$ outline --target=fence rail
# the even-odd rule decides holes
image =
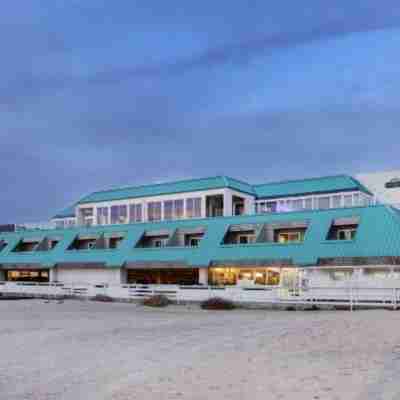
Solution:
[[[250,287],[187,286],[171,285],[149,285],[127,284],[115,285],[99,284],[95,285],[85,284],[17,282],[0,282],[0,294],[27,295],[49,297],[66,296],[85,297],[93,297],[97,295],[105,295],[117,299],[138,300],[158,294],[162,294],[177,302],[200,302],[213,297],[221,297],[235,302],[244,303],[286,304],[333,305],[347,305],[352,309],[358,306],[380,306],[397,308],[400,303],[400,287],[365,287],[346,285],[341,287],[319,286],[292,289],[278,286]]]

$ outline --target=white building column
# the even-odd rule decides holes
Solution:
[[[232,216],[232,194],[230,190],[225,188],[223,196],[224,198],[224,206],[223,215],[226,216]]]
[[[255,214],[255,202],[254,198],[245,197],[245,215],[251,215]]]
[[[120,271],[120,284],[126,284],[127,282],[127,272],[126,268],[121,268]]]
[[[144,200],[142,203],[142,220],[143,222],[147,222],[148,220],[148,215],[147,202]]]
[[[199,284],[204,285],[208,285],[208,268],[199,268]]]
[[[206,218],[206,196],[201,196],[201,218]]]
[[[49,269],[49,282],[54,282],[58,281],[57,276],[58,276],[57,272],[57,268],[55,265],[54,267]]]

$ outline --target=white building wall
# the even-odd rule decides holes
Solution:
[[[57,275],[57,281],[65,283],[96,284],[121,284],[121,268],[89,268],[85,267],[79,268],[70,268],[56,267]]]
[[[400,179],[400,170],[392,170],[392,171],[369,173],[360,173],[355,176],[356,180],[357,179],[371,191],[375,196],[377,201],[381,203],[388,204],[395,206],[400,209],[400,187],[396,188],[385,188],[385,184],[391,180],[396,178]]]
[[[208,285],[208,268],[199,268],[199,284],[204,285]]]

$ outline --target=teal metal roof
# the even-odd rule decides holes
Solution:
[[[183,263],[189,266],[208,266],[224,260],[234,260],[239,262],[244,260],[291,260],[296,265],[316,265],[319,258],[350,257],[400,257],[400,214],[390,207],[380,205],[376,206],[272,214],[164,222],[90,227],[78,227],[64,230],[30,231],[0,234],[0,241],[4,240],[8,245],[0,252],[0,265],[40,264],[51,268],[59,263],[103,263],[109,267],[119,267],[127,263],[141,263],[154,262]],[[239,224],[290,222],[305,221],[309,223],[304,242],[295,244],[263,243],[240,245],[221,245],[224,236],[230,225]],[[134,248],[146,230],[174,230],[179,228],[200,227],[205,227],[205,234],[198,248],[171,247],[157,248]],[[77,235],[109,233],[122,231],[126,236],[117,249],[97,250],[66,250]],[[359,217],[360,222],[355,240],[349,241],[327,241],[326,238],[333,219]],[[53,250],[17,253],[12,251],[21,239],[59,237],[61,240]]]
[[[75,205],[74,205],[65,209],[54,216],[51,218],[56,219],[70,218],[75,217]]]
[[[165,183],[147,185],[141,186],[121,188],[95,192],[86,196],[79,201],[78,204],[116,200],[154,196],[179,193],[201,191],[224,188],[229,188],[243,192],[253,194],[253,190],[252,186],[244,182],[225,176],[213,177],[187,180]]]
[[[255,185],[251,185],[245,182],[229,177],[223,176],[178,181],[174,182],[122,188],[95,192],[82,198],[77,204],[82,204],[147,197],[179,193],[211,190],[215,189],[228,188],[260,198],[274,198],[310,194],[327,193],[358,190],[371,194],[360,182],[350,176],[342,175],[299,180],[295,180]],[[52,218],[66,218],[74,216],[74,206],[66,209]]]
[[[338,175],[336,176],[330,176],[298,180],[283,181],[279,182],[256,185],[253,186],[257,198],[274,198],[291,196],[323,193],[359,190],[369,194],[372,194],[362,184],[351,176],[343,175]]]

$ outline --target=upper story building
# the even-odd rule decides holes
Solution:
[[[369,205],[374,201],[374,195],[367,187],[351,176],[339,175],[324,177],[253,185],[239,180],[224,176],[186,180],[159,184],[123,188],[94,192],[84,197],[73,206],[56,215],[52,220],[58,228],[70,227],[74,225],[87,226],[136,223],[213,217],[247,215],[321,209],[349,207]]]

